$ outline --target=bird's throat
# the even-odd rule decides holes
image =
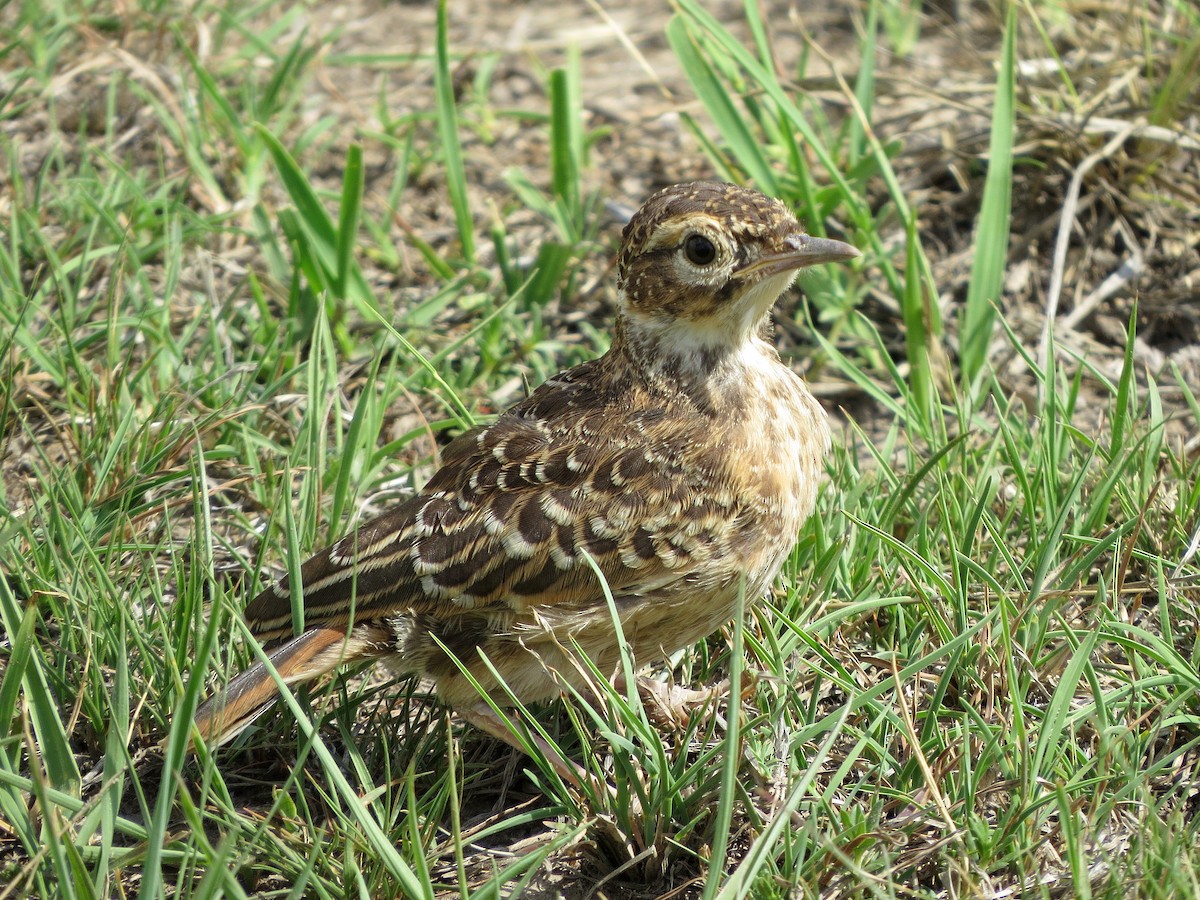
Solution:
[[[746,391],[759,381],[764,370],[780,366],[777,352],[758,334],[768,326],[765,312],[752,329],[738,335],[695,327],[695,323],[673,322],[663,323],[661,327],[646,327],[623,317],[619,318],[610,354],[619,354],[627,360],[629,370],[637,373],[642,384],[653,393],[675,398],[688,398],[693,406],[709,414],[726,415],[731,407],[738,407],[743,403]]]
[[[747,288],[723,310],[715,314],[692,318],[682,315],[661,316],[625,308],[617,320],[613,341],[613,351],[624,353],[632,364],[652,381],[680,381],[683,388],[690,383],[710,384],[738,378],[747,368],[756,369],[765,361],[778,362],[775,353],[761,338],[769,327],[769,315],[774,302],[795,276],[793,271],[765,279]]]

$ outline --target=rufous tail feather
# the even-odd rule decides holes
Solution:
[[[385,628],[375,624],[363,624],[352,629],[349,634],[338,628],[316,628],[308,630],[271,651],[267,656],[285,684],[290,685],[317,678],[349,662],[378,655],[380,645],[386,643],[388,636]],[[278,698],[278,684],[263,662],[257,662],[233,679],[223,690],[202,704],[195,713],[194,722],[204,741],[211,746],[218,746],[231,740],[271,707]]]

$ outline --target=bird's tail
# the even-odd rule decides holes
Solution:
[[[289,685],[313,679],[332,671],[343,664],[369,657],[378,657],[388,641],[387,629],[379,623],[365,623],[356,626],[348,633],[343,629],[323,627],[308,630],[271,651],[267,656],[285,684]],[[278,683],[262,662],[257,662],[234,678],[222,692],[210,698],[197,709],[194,722],[204,741],[211,746],[218,746],[231,740],[271,707],[278,696]]]

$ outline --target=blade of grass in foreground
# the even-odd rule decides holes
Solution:
[[[904,318],[906,351],[909,363],[909,378],[910,394],[926,434],[932,433],[928,427],[930,412],[936,407],[937,399],[930,363],[930,335],[941,329],[931,326],[931,320],[938,315],[936,303],[925,289],[926,283],[921,276],[921,266],[919,237],[915,215],[910,215],[906,225],[906,243],[905,294],[901,307]]]
[[[474,225],[467,197],[465,172],[459,139],[456,108],[449,62],[447,8],[447,0],[439,0],[437,20],[435,86],[438,128],[445,164],[447,185],[454,211],[463,257],[469,264],[475,260]]]
[[[584,160],[584,138],[581,125],[580,74],[577,54],[572,54],[571,67],[553,70],[550,77],[551,113],[551,163],[553,192],[565,210],[564,237],[578,239],[583,225],[581,211],[580,175]]]
[[[1016,25],[1015,4],[1010,7],[1006,24],[995,97],[987,173],[974,245],[975,253],[967,295],[959,329],[960,357],[964,392],[973,397],[971,386],[985,364],[996,320],[996,304],[1002,291],[1011,223],[1012,161],[1015,118],[1015,57]]]
[[[345,297],[347,284],[356,269],[353,253],[355,247],[364,189],[363,155],[361,145],[353,144],[348,148],[343,179],[343,190],[339,211],[339,219],[336,237],[336,264],[334,272],[333,287],[336,296]]]
[[[709,875],[703,895],[705,900],[711,900],[716,895],[721,876],[725,871],[738,784],[738,772],[741,761],[741,686],[743,662],[745,597],[745,581],[743,577],[739,590],[733,623],[728,695],[727,723],[719,800],[717,805]]]
[[[717,900],[732,900],[749,896],[750,887],[773,856],[777,846],[792,825],[792,816],[814,785],[828,758],[841,737],[847,720],[851,712],[850,705],[845,705],[837,719],[831,723],[827,736],[817,752],[809,761],[804,775],[794,786],[768,826],[751,846],[750,850],[716,896]]]
[[[182,701],[176,710],[166,742],[163,758],[161,787],[148,828],[146,860],[139,896],[149,898],[159,897],[163,889],[163,857],[175,812],[175,800],[180,780],[177,774],[182,771],[188,751],[192,717],[203,689],[205,666],[201,665],[192,669],[185,684]],[[200,550],[193,564],[204,569],[210,584],[215,580],[212,574],[213,543],[211,518],[206,504],[196,502],[199,526],[196,544]],[[197,646],[197,659],[204,663],[211,659],[217,642],[220,617],[214,615],[209,618]],[[203,465],[197,467],[197,476],[200,486],[199,497],[209,496]]]
[[[247,646],[251,648],[257,661],[264,665],[276,682],[282,704],[287,707],[305,741],[310,745],[332,787],[346,805],[349,815],[362,831],[363,837],[381,864],[403,889],[403,896],[415,898],[433,898],[433,887],[428,881],[422,882],[393,844],[359,794],[346,778],[339,763],[334,758],[291,690],[285,683],[247,625],[240,619],[235,618],[234,622]]]

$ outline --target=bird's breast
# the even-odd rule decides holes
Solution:
[[[764,344],[746,355],[734,388],[729,393],[725,425],[713,439],[726,452],[725,471],[733,490],[742,498],[748,512],[742,535],[743,561],[769,581],[794,542],[799,528],[812,511],[824,469],[824,460],[831,442],[826,415],[801,379],[778,360],[773,349]]]

